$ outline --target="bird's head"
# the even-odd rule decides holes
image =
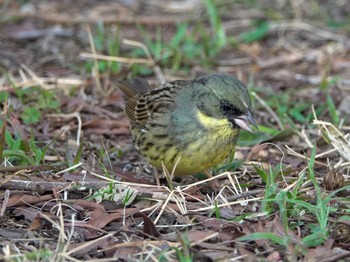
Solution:
[[[224,74],[215,74],[204,77],[197,78],[193,84],[198,86],[196,103],[199,110],[198,114],[200,121],[204,126],[223,125],[229,124],[232,128],[237,128],[239,127],[250,132],[257,129],[257,125],[251,113],[251,102],[248,90],[238,79],[232,76]]]

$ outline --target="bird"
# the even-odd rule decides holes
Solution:
[[[155,88],[151,88],[145,79],[139,78],[128,80],[119,80],[116,85],[127,97],[124,112],[130,122],[130,131],[133,144],[136,149],[145,160],[158,170],[164,167],[176,176],[184,176],[202,173],[218,165],[228,157],[234,155],[240,129],[255,132],[258,128],[253,116],[250,95],[245,85],[234,76],[227,74],[212,74],[189,80],[178,80],[167,82]]]

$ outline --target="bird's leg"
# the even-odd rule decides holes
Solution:
[[[155,169],[155,176],[157,187],[160,187],[160,182],[158,169],[155,168],[154,171]]]
[[[207,178],[213,178],[212,174],[208,171],[210,170],[206,170],[205,169],[204,174]]]

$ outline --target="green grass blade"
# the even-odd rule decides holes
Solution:
[[[282,246],[286,246],[285,241],[284,239],[270,232],[256,232],[258,233],[253,233],[248,235],[237,238],[236,241],[251,241],[262,240],[266,240],[266,239],[271,241]]]

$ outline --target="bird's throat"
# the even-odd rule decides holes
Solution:
[[[204,114],[200,111],[197,111],[197,118],[200,124],[205,128],[210,130],[211,129],[216,129],[220,127],[224,127],[222,128],[228,127],[232,127],[232,124],[226,118],[222,119],[218,119]]]

